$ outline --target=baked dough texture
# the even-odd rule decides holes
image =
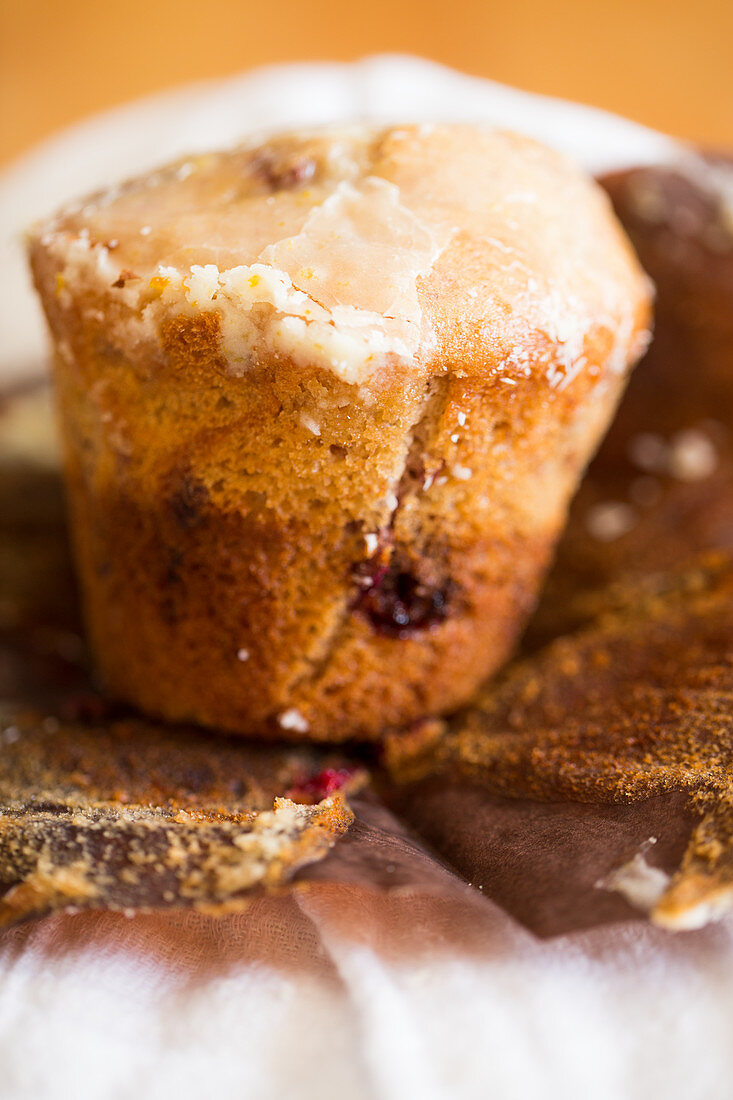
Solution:
[[[533,606],[572,493],[618,402],[628,371],[648,341],[650,288],[601,191],[565,159],[522,137],[501,131],[442,125],[326,130],[287,135],[183,161],[66,209],[31,233],[30,262],[51,328],[74,540],[92,650],[108,690],[155,715],[267,738],[374,739],[385,729],[458,706],[506,659]]]

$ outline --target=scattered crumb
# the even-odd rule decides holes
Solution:
[[[605,542],[612,541],[622,536],[632,529],[636,521],[636,513],[630,505],[622,502],[611,501],[598,504],[590,508],[586,516],[586,526],[592,537]]]
[[[669,471],[672,477],[685,481],[695,481],[707,478],[715,471],[718,461],[715,447],[710,438],[698,429],[689,429],[678,433],[672,439],[669,451]]]
[[[665,473],[667,469],[667,445],[662,436],[655,433],[644,432],[633,436],[629,441],[628,448],[628,454],[631,462],[646,473]]]
[[[648,474],[666,475],[681,481],[696,481],[709,477],[716,469],[718,461],[715,445],[705,432],[696,428],[690,428],[675,434],[669,442],[655,433],[639,433],[630,440],[628,448],[629,457],[633,464]]]
[[[670,882],[670,876],[660,869],[649,865],[645,857],[650,847],[655,844],[657,838],[651,837],[631,859],[596,883],[597,888],[619,893],[634,907],[648,913],[663,896]]]
[[[288,709],[278,716],[278,722],[281,728],[301,733],[306,733],[309,729],[309,724],[306,718],[295,708]]]
[[[645,179],[634,181],[633,185],[629,190],[629,198],[634,211],[639,217],[651,224],[660,224],[668,214],[668,206],[661,188],[656,181]]]

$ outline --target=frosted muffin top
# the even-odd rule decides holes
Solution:
[[[60,308],[106,312],[112,341],[131,357],[142,353],[171,317],[217,316],[221,356],[230,371],[243,374],[261,359],[284,358],[316,364],[355,384],[394,364],[473,373],[500,371],[507,379],[540,371],[559,386],[583,368],[623,370],[644,345],[648,286],[600,190],[564,157],[513,133],[462,126],[355,127],[286,134],[264,142],[182,161],[71,206],[33,232],[32,247],[36,277],[41,285],[52,279]]]

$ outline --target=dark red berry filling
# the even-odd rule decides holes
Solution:
[[[418,574],[424,571],[414,566],[401,554],[395,554],[386,562],[382,553],[357,567],[355,573],[361,591],[356,601],[355,608],[367,618],[376,631],[391,636],[404,638],[419,631],[432,628],[445,620],[449,612],[451,585],[449,579],[438,584]]]
[[[285,795],[293,801],[314,803],[318,802],[344,787],[354,776],[356,769],[327,767],[320,772],[297,782]]]

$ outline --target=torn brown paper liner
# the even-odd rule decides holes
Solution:
[[[252,888],[281,886],[300,868],[323,857],[354,820],[340,791],[311,805],[273,794],[286,789],[299,797],[299,784],[316,766],[307,753],[269,752],[218,744],[212,753],[202,737],[182,731],[163,731],[135,718],[85,726],[12,709],[6,717],[4,763],[0,784],[0,870],[11,884],[0,901],[0,926],[57,908],[105,907],[123,911],[192,905],[209,911],[237,908]]]
[[[461,779],[501,795],[548,802],[611,806],[660,799],[659,812],[691,821],[695,811],[703,816],[672,878],[649,869],[638,852],[623,874],[606,874],[605,883],[648,905],[653,921],[671,928],[696,927],[713,918],[733,901],[733,720],[733,558],[724,555],[673,576],[660,575],[616,594],[606,611],[594,623],[552,643],[537,655],[515,663],[476,704],[447,720],[428,722],[389,743],[388,758],[395,781],[412,787],[405,811],[420,831],[434,827],[423,819],[425,799],[436,809],[435,775],[442,775],[453,782],[444,798],[458,811]],[[658,831],[666,845],[670,833],[667,829]],[[547,811],[535,815],[547,825]],[[575,861],[587,858],[578,850]]]
[[[644,171],[643,186],[656,187],[657,207],[639,200],[637,173],[609,181],[617,206],[657,283],[660,301],[658,335],[576,503],[549,587],[527,639],[527,655],[466,713],[391,738],[386,770],[354,754],[250,745],[193,730],[174,730],[113,709],[89,688],[65,537],[59,480],[45,432],[42,391],[9,395],[2,418],[3,456],[0,478],[0,687],[3,698],[0,863],[6,890],[0,916],[6,923],[55,908],[135,911],[196,910],[255,908],[264,889],[329,890],[352,912],[354,891],[400,898],[429,894],[451,927],[460,909],[479,927],[489,897],[538,935],[552,935],[645,914],[667,927],[697,927],[729,906],[733,879],[733,812],[725,776],[730,767],[733,632],[729,558],[691,560],[700,550],[733,545],[726,369],[730,379],[731,260],[715,235],[723,206],[706,195],[702,214],[682,219],[684,249],[667,251],[668,226],[691,197],[671,173]],[[695,271],[689,253],[714,251],[723,298],[712,308],[708,283],[678,275]],[[695,402],[687,400],[683,383],[695,361]],[[620,519],[599,521],[603,505],[622,506]],[[346,795],[357,816],[349,831]],[[362,789],[371,763],[372,790]]]

